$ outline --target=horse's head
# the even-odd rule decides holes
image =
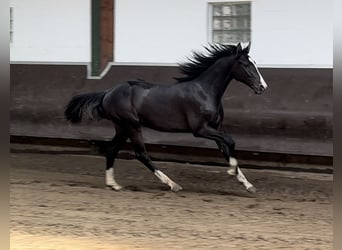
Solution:
[[[260,94],[264,92],[267,87],[267,85],[257,67],[255,61],[249,56],[250,44],[249,42],[247,46],[243,46],[239,43],[236,50],[236,61],[232,73],[234,78],[252,88],[256,94]]]

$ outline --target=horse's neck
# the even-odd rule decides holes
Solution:
[[[226,89],[230,82],[233,78],[231,71],[232,66],[233,68],[234,61],[232,60],[221,60],[219,61],[218,61],[213,65],[199,77],[198,81],[202,88],[209,94],[218,101],[220,101]]]

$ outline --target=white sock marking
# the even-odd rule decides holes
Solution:
[[[248,189],[252,187],[254,186],[247,180],[247,179],[244,175],[239,167],[237,167],[237,180],[244,185],[246,189]]]
[[[231,157],[230,156],[229,161],[230,166],[236,167],[238,164],[237,160],[233,157]]]
[[[122,186],[121,186],[115,181],[114,176],[114,172],[113,168],[109,168],[111,169],[106,170],[106,178],[105,176],[106,185],[111,187],[116,190],[118,190],[122,189]]]
[[[156,177],[158,177],[161,181],[162,182],[165,184],[169,185],[172,191],[178,191],[182,189],[182,187],[178,185],[178,184],[173,181],[166,175],[161,171],[160,170],[156,170],[154,173]]]
[[[232,176],[236,175],[236,171],[238,164],[237,160],[233,157],[230,157],[229,159],[229,163],[230,167],[228,168],[227,173],[230,175],[234,175]]]

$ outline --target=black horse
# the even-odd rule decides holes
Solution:
[[[108,119],[113,122],[116,132],[115,136],[106,150],[106,185],[117,191],[123,188],[114,180],[114,159],[129,137],[135,150],[136,158],[155,174],[162,182],[170,186],[172,191],[178,191],[183,188],[169,178],[153,164],[146,151],[142,136],[141,127],[145,126],[159,131],[176,132],[189,132],[195,136],[214,140],[229,163],[228,174],[236,176],[239,182],[243,183],[246,189],[251,192],[257,191],[243,174],[240,169],[234,155],[235,145],[233,139],[222,131],[223,110],[221,99],[230,81],[235,79],[247,85],[257,94],[263,93],[267,86],[254,62],[248,54],[250,49],[250,42],[246,46],[240,43],[236,46],[230,45],[209,45],[206,49],[206,53],[194,53],[189,61],[178,66],[185,77],[176,78],[177,83],[168,85],[151,83],[142,80],[126,81],[119,84],[108,90],[101,92],[75,95],[67,105],[64,112],[66,119],[74,123],[80,122],[83,115],[87,115],[89,119]]]

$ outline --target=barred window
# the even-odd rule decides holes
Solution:
[[[251,33],[251,2],[221,2],[219,3],[210,3],[209,7],[210,9],[210,28],[211,42],[216,43],[231,44],[235,44],[239,42],[246,42],[250,41]]]

